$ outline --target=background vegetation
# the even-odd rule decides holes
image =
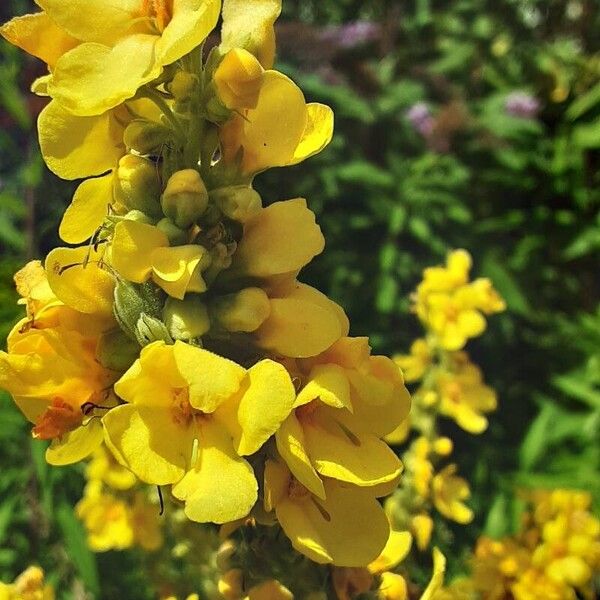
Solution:
[[[500,406],[486,435],[473,438],[448,422],[446,433],[456,441],[458,463],[471,482],[476,522],[469,527],[456,527],[439,543],[451,548],[452,570],[460,573],[462,557],[482,531],[496,536],[513,530],[519,519],[519,489],[527,486],[576,487],[593,491],[598,509],[600,498],[600,322],[598,253],[600,246],[600,11],[595,0],[404,0],[305,0],[287,1],[280,27],[280,68],[296,79],[310,99],[330,103],[337,115],[335,140],[325,153],[285,172],[271,171],[256,181],[267,202],[303,194],[317,213],[328,243],[326,251],[303,276],[346,307],[356,335],[370,335],[378,353],[406,351],[420,329],[409,309],[409,297],[424,267],[441,262],[448,249],[462,247],[473,253],[475,274],[489,276],[508,303],[508,312],[491,319],[489,331],[469,348],[499,396]],[[136,553],[90,554],[72,507],[81,495],[83,480],[79,469],[49,469],[45,463],[42,444],[30,441],[27,425],[6,396],[0,400],[0,580],[9,581],[31,562],[41,563],[66,597],[82,598],[84,588],[101,598],[150,598]],[[26,91],[42,65],[5,43],[0,43],[0,329],[3,339],[18,314],[11,273],[31,257],[42,257],[57,242],[56,225],[73,189],[45,171],[36,143],[35,118],[43,103]],[[0,20],[32,10],[28,0],[8,0],[0,6]]]

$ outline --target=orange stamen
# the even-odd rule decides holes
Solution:
[[[51,404],[41,416],[32,430],[33,438],[47,440],[61,437],[62,435],[75,429],[81,425],[83,420],[83,414],[72,406],[60,398],[54,398]]]

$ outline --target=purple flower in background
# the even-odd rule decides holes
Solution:
[[[360,46],[377,39],[381,27],[375,23],[367,21],[358,21],[347,25],[327,27],[322,33],[321,39],[326,42],[331,43],[340,48],[345,49],[349,49]]]
[[[537,98],[525,92],[517,91],[511,93],[506,97],[505,104],[505,110],[507,114],[515,117],[528,119],[535,118],[540,108],[540,104]]]
[[[406,117],[414,129],[419,132],[422,136],[427,137],[432,133],[434,125],[434,119],[427,104],[423,102],[418,102],[410,107],[406,113]]]

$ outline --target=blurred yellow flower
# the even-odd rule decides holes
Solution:
[[[473,511],[462,502],[470,497],[470,492],[468,484],[464,479],[455,475],[457,469],[456,465],[452,464],[444,468],[433,478],[432,487],[433,501],[436,508],[439,512],[447,518],[462,524],[469,523],[473,518]]]

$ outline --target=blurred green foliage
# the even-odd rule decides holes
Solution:
[[[598,254],[600,247],[600,10],[595,0],[406,0],[307,0],[285,3],[280,30],[280,68],[297,79],[309,99],[332,105],[337,118],[335,139],[325,153],[291,169],[270,171],[256,181],[267,202],[306,195],[325,233],[327,248],[303,276],[342,304],[351,318],[353,335],[370,335],[377,352],[404,352],[421,329],[409,309],[409,296],[425,266],[441,262],[449,248],[466,248],[474,255],[474,273],[491,277],[509,305],[508,313],[491,319],[488,332],[468,348],[500,396],[500,408],[486,434],[474,439],[448,423],[446,433],[456,440],[457,461],[471,482],[477,521],[471,528],[452,527],[439,542],[452,547],[453,571],[461,570],[460,558],[483,530],[498,536],[516,527],[521,503],[514,487],[573,486],[590,489],[600,501],[600,324]],[[81,469],[49,469],[43,458],[43,446],[28,439],[28,425],[4,395],[0,400],[0,498],[0,580],[10,580],[30,562],[41,563],[61,590],[58,598],[84,598],[84,588],[98,598],[151,598],[139,568],[141,558],[134,553],[90,554],[72,508],[83,488]],[[57,242],[56,225],[73,188],[50,175],[41,164],[35,133],[35,116],[43,104],[26,92],[30,82],[43,71],[37,61],[0,42],[0,298],[0,323],[4,337],[17,315],[10,274],[30,257],[41,257]],[[528,93],[540,108],[528,117],[508,114],[507,99],[515,92]],[[406,114],[416,103],[425,103],[430,113],[429,130],[421,134]],[[28,0],[9,0],[0,6],[1,21],[32,9]],[[360,19],[377,27],[346,27]]]

